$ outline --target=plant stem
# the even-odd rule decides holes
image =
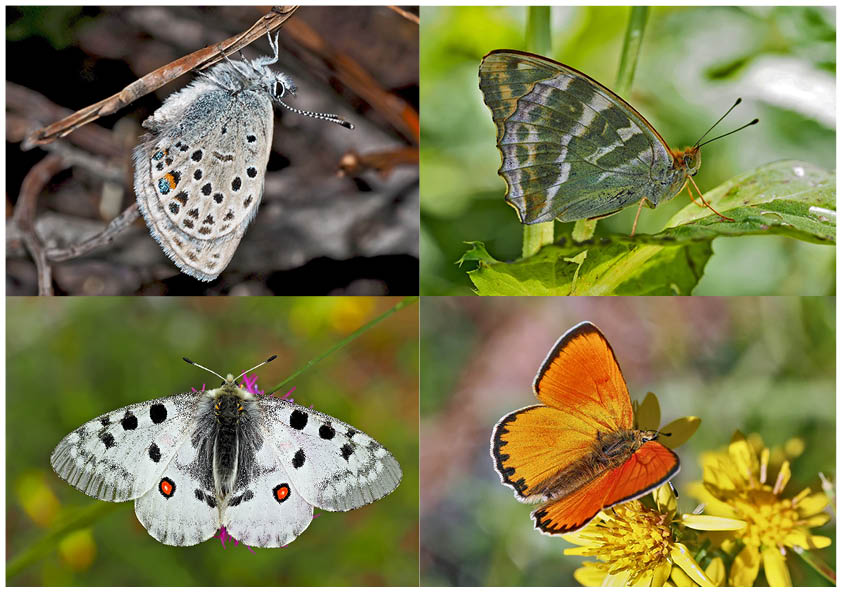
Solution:
[[[551,53],[550,23],[550,6],[532,6],[528,8],[526,38],[526,46],[528,51],[542,55],[547,55]],[[525,258],[536,254],[542,246],[552,244],[554,240],[554,221],[529,225],[523,225],[522,257]]]
[[[613,90],[622,97],[627,96],[630,91],[639,55],[649,11],[648,7],[637,6],[632,7],[627,27],[620,59],[620,64],[615,86]],[[595,231],[597,220],[580,220],[575,223],[572,236],[575,241],[581,242],[593,237]]]
[[[312,366],[343,347],[386,318],[418,300],[418,296],[411,296],[405,298],[393,307],[374,319],[365,324],[349,335],[335,344],[322,354],[311,360],[273,388],[269,393],[273,393],[278,391],[286,384]]]

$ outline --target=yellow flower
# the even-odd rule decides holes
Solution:
[[[683,586],[688,585],[717,586],[696,561],[690,548],[675,537],[674,524],[685,524],[675,520],[677,503],[669,484],[664,484],[653,493],[657,510],[644,507],[640,500],[631,501],[601,512],[589,525],[577,532],[561,536],[579,547],[565,549],[565,555],[593,556],[597,562],[586,562],[574,572],[574,578],[584,586]],[[714,529],[732,530],[745,527],[745,523],[731,519],[714,519],[700,515],[685,515]]]
[[[811,535],[810,529],[823,525],[831,518],[823,511],[830,501],[824,493],[811,494],[808,487],[792,498],[785,498],[781,496],[791,476],[790,466],[788,460],[783,460],[776,478],[767,477],[771,450],[760,445],[760,457],[747,439],[737,432],[732,439],[727,453],[708,453],[702,456],[703,485],[691,486],[691,493],[705,503],[705,510],[724,517],[745,521],[745,527],[735,531],[721,543],[723,551],[736,554],[728,578],[728,584],[732,586],[753,586],[762,565],[769,586],[791,586],[791,578],[786,563],[786,549],[818,549],[831,545],[831,538]]]

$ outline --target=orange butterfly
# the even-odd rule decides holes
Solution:
[[[491,439],[491,455],[503,483],[511,487],[520,501],[544,504],[531,514],[537,529],[548,534],[566,533],[582,528],[602,509],[643,496],[673,477],[679,471],[679,457],[671,450],[657,441],[658,431],[635,429],[633,410],[627,387],[611,347],[600,331],[591,322],[582,322],[565,333],[551,350],[539,370],[533,384],[534,393],[543,404],[522,408],[503,417],[496,425]]]

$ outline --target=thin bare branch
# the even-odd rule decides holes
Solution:
[[[420,21],[419,16],[407,11],[404,9],[397,6],[389,6],[389,8],[407,20],[411,21],[417,25],[420,25]]]
[[[222,60],[224,56],[240,50],[267,33],[279,29],[295,12],[297,6],[274,7],[246,31],[211,47],[207,47],[187,55],[148,74],[127,86],[121,92],[76,112],[65,118],[30,134],[21,145],[22,150],[28,150],[35,146],[49,143],[72,132],[78,128],[99,118],[116,112],[134,101],[192,70],[203,70]]]
[[[416,146],[419,141],[419,120],[417,111],[408,103],[400,97],[385,90],[379,82],[364,68],[356,61],[347,55],[334,50],[329,43],[300,18],[288,25],[285,31],[297,44],[305,48],[317,56],[332,69],[339,80],[366,102],[399,133]]]
[[[405,165],[418,166],[418,147],[401,147],[396,149],[362,154],[351,151],[342,156],[339,162],[340,175],[357,175],[369,170],[375,170],[382,176],[388,175],[394,167]]]
[[[60,156],[51,154],[47,156],[30,169],[22,183],[12,220],[12,224],[16,227],[25,246],[35,262],[38,274],[39,295],[44,296],[53,295],[51,268],[47,259],[44,247],[35,230],[35,216],[37,212],[37,203],[39,195],[44,187],[54,175],[66,167],[64,160]]]
[[[49,259],[56,262],[60,262],[81,256],[112,243],[123,231],[131,226],[134,221],[138,219],[139,215],[137,203],[134,203],[112,220],[103,231],[80,242],[61,248],[49,249],[46,254]]]

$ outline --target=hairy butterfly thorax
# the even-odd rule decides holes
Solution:
[[[280,58],[277,38],[268,37],[274,55],[239,61],[228,58],[203,73],[183,89],[170,95],[159,109],[142,124],[150,132],[134,150],[135,188],[139,208],[153,237],[172,261],[185,273],[203,281],[212,281],[225,269],[256,213],[263,194],[265,173],[271,149],[274,123],[273,103],[298,114],[335,123],[350,129],[353,125],[336,115],[300,110],[287,104],[284,98],[295,94],[296,88],[291,78],[270,68]]]
[[[230,536],[248,545],[279,548],[295,539],[312,521],[314,506],[330,511],[351,510],[379,499],[396,489],[402,477],[400,466],[390,452],[366,434],[333,417],[283,399],[250,392],[236,383],[242,375],[223,377],[185,358],[189,362],[220,377],[224,382],[219,388],[175,395],[127,406],[95,419],[67,435],[54,450],[50,461],[58,475],[86,494],[107,501],[134,500],[137,518],[155,539],[169,545],[193,545],[211,538],[223,527]]]

